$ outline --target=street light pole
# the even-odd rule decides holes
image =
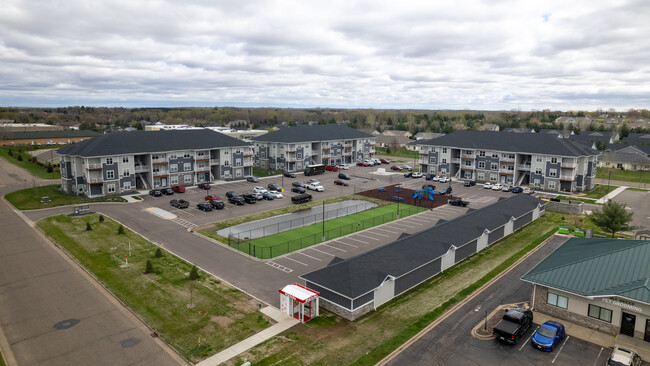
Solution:
[[[322,223],[322,240],[325,241],[325,201],[323,201],[323,211],[322,216],[323,214]]]
[[[608,180],[607,193],[609,193],[610,189],[610,183],[612,171],[610,169],[609,171]]]
[[[397,191],[398,195],[397,205],[397,209],[396,218],[399,219],[399,204],[401,199],[400,194],[401,190],[398,185]]]

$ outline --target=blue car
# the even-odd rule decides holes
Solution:
[[[543,324],[539,326],[533,335],[531,341],[531,345],[536,348],[540,349],[544,351],[553,351],[554,347],[564,338],[565,332],[565,327],[561,324],[557,322],[553,321],[548,321]]]
[[[275,195],[267,191],[267,192],[262,193],[263,199],[268,200],[274,200],[276,198]]]
[[[511,192],[514,193],[521,193],[523,192],[523,188],[521,187],[514,187]]]

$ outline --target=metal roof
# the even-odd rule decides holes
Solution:
[[[587,297],[594,296],[619,296],[650,304],[650,240],[587,239],[583,238],[572,238],[566,242],[543,260],[535,267],[522,277],[522,280]]]
[[[322,125],[283,127],[276,131],[270,132],[266,134],[252,138],[251,140],[263,142],[276,142],[285,143],[308,142],[340,140],[364,138],[374,138],[375,136],[349,127],[345,125],[333,124]]]

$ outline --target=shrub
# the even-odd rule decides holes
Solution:
[[[151,260],[148,259],[146,262],[145,272],[143,273],[148,274],[153,272],[153,265],[151,261]]]
[[[155,258],[161,258],[163,256],[162,252],[160,248],[157,248],[155,252]]]
[[[48,163],[47,168],[47,173],[52,173],[53,171],[53,167],[51,163]]]
[[[98,221],[100,222],[98,223],[103,223],[104,221],[104,216],[102,215],[100,215]]]
[[[19,161],[22,161],[23,159],[22,155],[20,153],[17,157],[18,162]]]
[[[30,159],[32,163],[37,163],[37,159],[36,156],[32,156]]]
[[[198,280],[199,278],[198,267],[197,269],[196,265],[193,265],[193,266],[189,274],[189,279],[192,280]]]
[[[124,229],[123,225],[119,225],[117,233],[119,235],[123,235],[125,233],[125,229]]]
[[[8,155],[12,157],[13,157],[13,150],[11,149],[8,150]]]
[[[86,223],[86,231],[91,231],[92,229],[91,225],[90,223]]]

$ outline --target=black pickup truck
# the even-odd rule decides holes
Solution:
[[[533,318],[532,311],[521,308],[514,308],[506,311],[505,315],[493,329],[493,335],[498,339],[511,344],[516,344],[519,338],[530,328]]]

